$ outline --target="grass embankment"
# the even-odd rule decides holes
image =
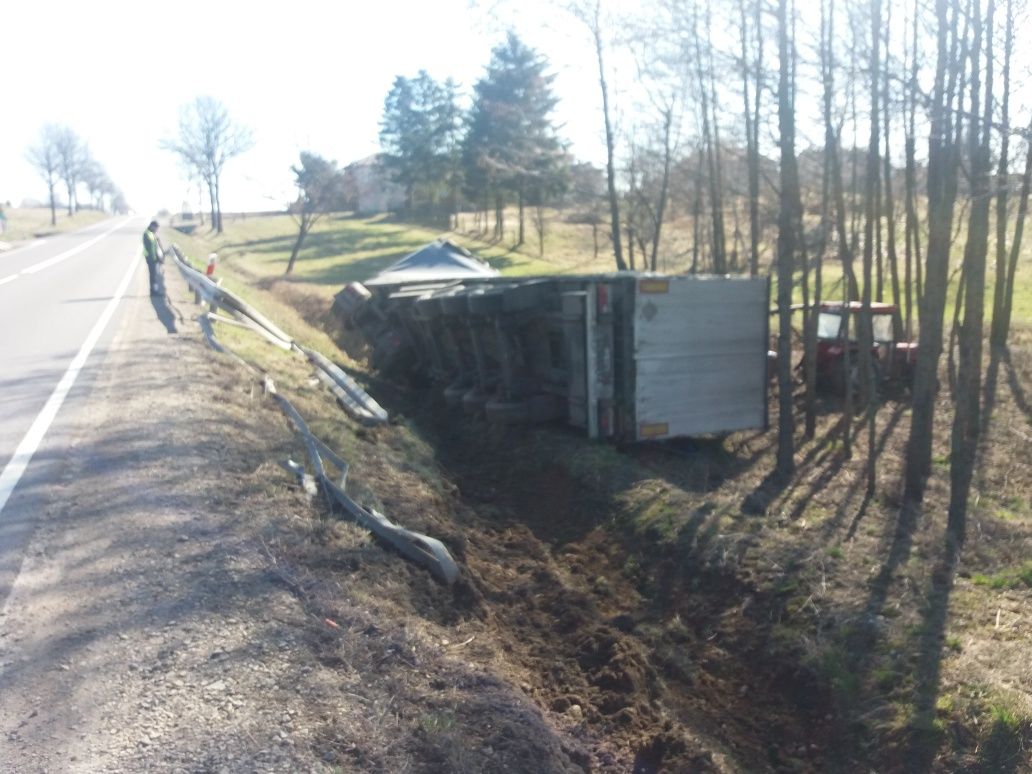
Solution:
[[[1031,591],[1028,567],[1032,530],[1032,337],[1018,330],[1008,359],[998,364],[998,386],[973,491],[967,543],[957,566],[945,551],[950,406],[945,392],[938,408],[935,466],[923,512],[917,519],[900,512],[898,497],[910,411],[905,403],[887,403],[879,412],[876,437],[879,473],[875,497],[864,497],[865,436],[860,433],[852,459],[845,456],[837,405],[824,403],[815,440],[798,439],[798,474],[788,487],[772,487],[767,478],[773,467],[773,433],[730,438],[721,443],[640,447],[624,452],[545,429],[499,433],[471,419],[442,424],[435,401],[381,384],[376,395],[413,418],[371,435],[301,397],[317,431],[357,462],[356,481],[396,519],[461,545],[465,570],[487,601],[490,625],[476,631],[485,644],[468,655],[492,664],[499,673],[524,682],[549,718],[570,718],[573,705],[588,730],[626,744],[647,740],[673,716],[675,732],[712,742],[742,769],[1028,771],[1032,746]],[[327,219],[300,259],[294,277],[281,277],[294,237],[286,217],[232,221],[222,237],[177,238],[195,260],[219,250],[220,275],[292,334],[355,368],[333,339],[328,299],[347,281],[364,278],[437,235],[429,230],[376,220]],[[284,356],[234,330],[224,334],[270,365]],[[314,394],[294,360],[291,389]],[[514,273],[527,266],[518,255],[501,253]],[[666,715],[649,714],[657,696]],[[1029,288],[1024,265],[1018,288]],[[606,688],[619,683],[621,699]]]
[[[0,236],[0,241],[11,242],[26,240],[79,229],[108,218],[109,214],[96,210],[80,210],[70,217],[67,213],[67,209],[58,209],[56,213],[57,220],[56,225],[51,225],[51,213],[49,208],[13,208],[4,208],[7,219],[6,229]]]

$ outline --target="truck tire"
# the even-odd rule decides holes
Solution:
[[[444,398],[447,405],[452,407],[461,405],[464,394],[470,390],[469,383],[454,382],[444,388],[443,393]]]
[[[476,388],[474,388],[467,391],[463,396],[461,402],[464,413],[471,415],[483,413],[485,405],[489,400],[489,395]]]
[[[565,415],[566,411],[565,401],[557,396],[546,394],[537,394],[523,400],[511,401],[488,401],[485,407],[485,412],[489,420],[502,424],[543,423],[558,419]]]

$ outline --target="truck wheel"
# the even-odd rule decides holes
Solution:
[[[467,391],[463,396],[461,400],[462,406],[464,413],[472,415],[481,413],[484,409],[485,405],[488,401],[489,396],[485,393],[476,388],[474,388]]]
[[[469,389],[469,385],[458,382],[451,384],[444,388],[443,393],[445,401],[448,406],[457,406],[461,404],[464,396]]]
[[[526,399],[531,422],[538,423],[552,421],[563,417],[567,410],[565,400],[557,396],[549,394],[539,394]]]

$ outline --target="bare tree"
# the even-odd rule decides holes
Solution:
[[[959,338],[959,363],[956,396],[956,407],[951,437],[950,477],[951,487],[948,517],[948,535],[953,544],[958,545],[964,541],[967,508],[981,428],[980,404],[986,263],[989,237],[991,159],[990,152],[990,129],[993,117],[993,32],[995,0],[988,0],[984,22],[981,16],[981,0],[972,3],[971,80],[971,108],[968,133],[968,145],[972,203],[964,254],[965,283],[964,288],[964,319]],[[985,49],[984,111],[980,117],[980,50],[984,38]]]
[[[702,144],[706,155],[708,188],[712,226],[711,240],[713,271],[722,275],[727,269],[725,232],[724,225],[718,126],[716,120],[716,91],[713,79],[713,54],[711,36],[711,8],[708,0],[705,9],[705,31],[699,31],[698,8],[693,8],[693,18],[694,56],[702,131]],[[708,43],[704,51],[702,44],[703,38]]]
[[[751,60],[749,28],[746,0],[738,0],[740,29],[742,84],[747,160],[748,192],[750,232],[750,274],[754,276],[759,273],[759,245],[760,233],[759,210],[759,125],[762,88],[763,31],[761,25],[761,0],[752,0],[753,10],[752,38],[755,42],[755,50]],[[753,100],[750,102],[750,73],[753,81]]]
[[[161,141],[160,147],[177,155],[189,174],[195,174],[203,180],[208,189],[211,208],[212,228],[219,233],[223,232],[221,204],[221,177],[226,162],[254,147],[250,130],[233,122],[223,104],[211,96],[200,96],[180,110],[178,137]]]
[[[871,0],[869,11],[870,15],[870,115],[869,126],[870,136],[865,169],[865,207],[863,261],[863,278],[860,327],[858,334],[861,394],[866,398],[866,413],[868,425],[868,452],[866,464],[866,492],[868,496],[874,495],[876,474],[875,425],[877,406],[877,377],[873,353],[873,324],[871,311],[872,295],[872,275],[875,235],[879,215],[876,200],[879,184],[880,120],[879,100],[881,87],[879,76],[881,28],[881,0]]]
[[[908,340],[912,335],[914,291],[919,301],[921,294],[921,245],[917,219],[916,150],[916,108],[918,100],[918,69],[919,53],[918,38],[919,12],[918,3],[922,0],[914,0],[912,15],[909,76],[906,91],[906,106],[904,115],[905,179],[905,224],[904,315],[904,327]]]
[[[994,296],[990,338],[992,347],[996,350],[1002,349],[1007,339],[1007,330],[1003,328],[1008,280],[1007,237],[1009,178],[1009,163],[1011,67],[1014,38],[1014,12],[1012,0],[1006,0],[1006,22],[1004,46],[1003,85],[1001,108],[1001,135],[996,185],[997,189],[996,210],[996,250]],[[1015,235],[1018,239],[1022,223],[1017,226]],[[1019,209],[1019,221],[1023,211]]]
[[[81,174],[87,154],[80,138],[73,130],[67,127],[58,127],[55,143],[58,159],[60,176],[66,186],[68,198],[67,204],[69,217],[73,215],[77,204],[77,189]]]
[[[777,257],[778,298],[779,322],[778,355],[779,418],[776,471],[782,479],[787,479],[794,473],[794,425],[791,366],[791,309],[793,268],[798,226],[794,202],[798,201],[799,182],[795,152],[795,113],[792,99],[793,85],[790,81],[792,70],[790,50],[787,0],[779,0],[778,9],[779,82],[778,87],[778,107],[781,172],[780,178],[779,226]]]
[[[335,162],[327,160],[317,154],[302,150],[300,154],[300,165],[291,168],[298,192],[298,198],[290,209],[291,213],[298,224],[299,231],[285,273],[291,274],[304,240],[318,220],[327,212],[332,210],[340,203],[343,192],[343,177]]]
[[[928,201],[928,236],[925,283],[920,300],[920,335],[913,389],[913,411],[907,448],[904,497],[909,504],[921,503],[930,470],[936,395],[938,391],[938,367],[943,345],[943,326],[958,170],[957,133],[959,129],[954,103],[964,67],[964,57],[958,55],[960,19],[962,15],[955,0],[936,0],[936,65],[930,111],[927,197]]]
[[[51,226],[56,225],[56,204],[55,189],[60,177],[60,158],[58,150],[58,139],[61,129],[55,125],[50,124],[43,127],[36,143],[27,150],[25,157],[47,184],[49,205],[51,212]]]

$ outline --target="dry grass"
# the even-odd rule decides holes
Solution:
[[[1032,639],[1032,590],[1022,580],[1032,548],[1032,336],[1019,330],[1001,370],[973,496],[967,543],[956,565],[945,550],[950,405],[946,394],[939,400],[934,472],[922,513],[912,520],[900,511],[898,496],[910,411],[905,403],[888,402],[877,414],[878,487],[874,499],[864,498],[865,437],[858,424],[854,457],[845,458],[838,406],[824,404],[815,441],[798,440],[798,476],[784,489],[768,483],[773,464],[772,433],[620,451],[547,429],[503,433],[473,421],[446,421],[436,400],[372,380],[375,397],[408,417],[380,430],[355,429],[335,408],[301,363],[234,329],[220,334],[273,373],[319,434],[354,463],[355,491],[399,521],[444,539],[462,561],[476,601],[457,604],[420,573],[349,531],[317,528],[293,549],[295,560],[332,587],[346,578],[350,604],[379,620],[401,621],[424,653],[434,642],[476,639],[462,655],[533,697],[554,734],[570,728],[569,707],[576,702],[589,759],[601,770],[633,760],[635,744],[650,743],[667,726],[647,707],[658,701],[677,736],[714,751],[709,763],[744,768],[1028,771],[1032,736],[1028,654]],[[331,283],[277,279],[245,250],[224,263],[225,278],[289,331],[345,364],[362,369],[337,348],[324,322]],[[448,691],[424,694],[409,684],[408,730],[435,741],[449,767],[465,771],[481,758],[459,759],[463,739],[484,732]],[[615,721],[599,676],[579,650],[604,630],[624,662],[623,725]],[[608,632],[620,616],[630,616],[630,631]]]
[[[94,210],[80,210],[70,217],[67,213],[67,209],[57,209],[57,225],[51,225],[51,214],[49,208],[12,208],[4,208],[7,219],[7,226],[4,232],[0,234],[0,241],[13,242],[79,229],[109,217],[107,213]]]

